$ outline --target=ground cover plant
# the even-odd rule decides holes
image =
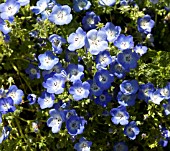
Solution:
[[[0,150],[5,151],[36,151],[40,150],[45,151],[51,151],[55,150],[64,151],[70,151],[74,150],[81,151],[89,150],[96,151],[144,151],[151,150],[155,151],[170,150],[170,73],[170,12],[170,0],[54,0],[2,0],[0,3]]]

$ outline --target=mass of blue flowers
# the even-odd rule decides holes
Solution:
[[[127,151],[135,150],[139,151],[156,150],[160,151],[164,150],[170,150],[170,77],[169,75],[170,71],[169,63],[170,55],[170,1],[158,0],[44,0],[3,0],[0,3],[0,150],[8,151],[29,150],[29,151],[40,150],[50,151],[57,150],[71,151],[75,150],[80,151]]]

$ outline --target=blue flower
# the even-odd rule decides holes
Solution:
[[[84,66],[80,64],[75,65],[77,64],[69,64],[66,69],[66,71],[69,76],[69,81],[73,82],[73,83],[78,80],[82,80],[83,76],[84,78],[84,72],[83,74],[84,68]]]
[[[20,6],[24,6],[30,3],[30,0],[18,0],[16,1],[20,3]]]
[[[100,52],[106,50],[108,47],[108,43],[106,39],[107,37],[105,32],[100,30],[98,31],[95,29],[93,29],[87,32],[87,38],[85,44],[86,47],[89,52],[93,55],[98,55],[99,53]]]
[[[49,70],[53,68],[55,64],[56,65],[59,61],[59,60],[51,51],[47,51],[43,54],[41,54],[38,56],[39,62],[39,67],[40,69]]]
[[[11,31],[11,28],[9,28],[4,20],[0,18],[0,31],[4,32],[2,33],[6,35],[7,34]]]
[[[36,121],[37,122],[32,122],[32,128],[35,133],[37,133],[39,130],[38,122]]]
[[[85,44],[86,32],[85,33],[81,27],[79,27],[76,31],[76,33],[71,33],[68,38],[68,40],[67,40],[70,45],[69,44],[68,48],[70,51],[76,51],[74,50],[82,48]]]
[[[95,62],[96,60],[96,68],[99,69],[105,68],[107,66],[112,62],[112,58],[109,52],[105,50],[105,51],[100,52],[96,57]]]
[[[135,121],[131,121],[130,123],[125,126],[124,130],[124,134],[130,138],[132,140],[136,139],[136,135],[138,135],[140,131],[138,127],[137,126]]]
[[[51,14],[50,14],[48,19],[52,22],[56,24],[57,25],[62,25],[69,24],[71,21],[73,17],[72,18],[72,14],[70,14],[71,10],[71,8],[67,5],[59,6],[61,5],[55,5],[52,9],[52,10]]]
[[[135,94],[138,90],[139,87],[138,82],[137,80],[124,80],[120,85],[120,90],[126,95]]]
[[[94,77],[95,80],[97,85],[104,90],[105,90],[111,87],[111,84],[114,80],[114,76],[110,74],[111,73],[107,70],[102,69],[102,70],[97,71]]]
[[[110,112],[110,113],[112,117],[111,119],[113,123],[117,125],[118,124],[120,123],[121,125],[125,125],[129,123],[128,118],[129,120],[129,114],[126,110],[126,107],[122,105],[116,108],[112,108]]]
[[[150,15],[145,15],[145,16],[141,18],[142,17],[138,18],[137,24],[139,25],[137,27],[139,32],[147,34],[149,34],[154,26],[155,22],[151,19]]]
[[[170,113],[170,102],[167,103],[169,104],[165,104],[164,102],[163,106],[165,114],[165,115],[169,115]]]
[[[51,116],[47,121],[47,126],[52,128],[52,133],[58,133],[60,131],[62,124],[64,121],[64,115],[62,111],[54,110],[56,109],[51,109],[49,112],[50,116]]]
[[[62,37],[58,35],[54,34],[52,34],[49,38],[49,40],[52,44],[52,50],[57,54],[61,54],[62,50],[62,44],[65,44],[66,42],[66,40]]]
[[[150,0],[151,3],[156,4],[157,4],[159,0]]]
[[[14,112],[16,108],[15,109],[14,102],[12,99],[13,98],[7,97],[9,98],[0,98],[0,112],[3,114],[5,114],[9,112]]]
[[[74,145],[74,149],[76,149],[78,151],[90,151],[90,146],[91,148],[92,142],[91,141],[87,141],[84,137],[82,137],[79,139],[79,143],[77,143]]]
[[[125,36],[124,34],[120,34],[116,40],[115,39],[114,44],[118,49],[122,50],[131,49],[134,47],[133,37],[131,35]]]
[[[16,85],[11,85],[8,90],[7,95],[7,97],[11,97],[14,102],[13,103],[17,105],[21,103],[22,99],[22,98],[24,95],[23,91],[19,89],[18,89]]]
[[[104,30],[107,36],[107,40],[110,42],[114,42],[120,34],[121,30],[121,27],[120,26],[116,26],[112,23],[111,22],[107,22],[105,26],[101,29],[103,32]]]
[[[36,95],[34,94],[28,94],[27,98],[29,102],[30,105],[32,105],[36,103]]]
[[[54,74],[46,79],[44,83],[43,81],[43,87],[46,88],[48,93],[52,93],[59,94],[63,93],[65,85],[66,78],[62,76],[64,75],[60,74],[56,74],[58,73]]]
[[[20,3],[15,0],[8,0],[4,3],[1,3],[0,6],[0,13],[1,11],[0,17],[5,20],[9,20],[11,23],[14,19],[14,15],[19,11],[20,7]]]
[[[117,96],[118,103],[121,105],[126,106],[133,106],[135,103],[136,95],[134,94],[129,95],[125,95],[124,93],[120,91]]]
[[[67,120],[72,116],[77,116],[77,114],[75,109],[70,109],[72,110],[64,110],[64,116],[65,114],[64,118],[65,116],[65,122]]]
[[[50,108],[53,106],[55,98],[55,96],[56,95],[52,94],[49,93],[45,91],[43,92],[42,93],[40,97],[38,97],[38,101],[37,101],[40,106],[41,109]]]
[[[144,100],[147,104],[150,99],[149,93],[155,91],[154,85],[151,83],[146,83],[148,84],[143,84],[139,85],[138,97],[140,100]]]
[[[141,56],[146,53],[148,48],[145,46],[140,45],[142,44],[138,44],[134,47],[134,51]]]
[[[39,0],[38,2],[37,0],[36,6],[32,6],[30,7],[31,11],[35,13],[37,15],[43,12],[43,10],[44,12],[47,7],[48,7],[48,3],[51,1],[49,0]]]
[[[104,91],[101,95],[96,97],[94,101],[95,101],[95,103],[102,106],[102,107],[106,107],[109,102],[111,102],[112,98],[112,96],[106,91]]]
[[[159,89],[160,93],[164,98],[165,99],[170,99],[170,82],[168,82],[166,86],[163,88]]]
[[[61,71],[65,69],[63,68],[61,63],[59,62],[55,65],[54,66],[52,69],[43,71],[42,73],[43,77],[50,75],[52,73],[56,74],[55,73],[61,74],[59,73],[63,72]]]
[[[160,91],[158,90],[153,91],[155,92],[150,91],[152,92],[149,92],[150,100],[152,102],[158,105],[159,105],[164,98],[160,93]]]
[[[29,64],[29,65],[25,71],[25,72],[30,75],[28,76],[32,79],[36,79],[34,78],[39,79],[40,77],[40,71],[37,66],[32,65],[34,64]]]
[[[94,12],[90,11],[91,12],[86,12],[86,16],[84,16],[82,20],[83,28],[84,30],[88,31],[88,30],[96,28],[96,26],[100,21],[100,17],[95,14]]]
[[[103,91],[102,87],[100,87],[96,84],[95,80],[88,80],[88,82],[90,85],[90,94],[88,95],[92,96],[92,95],[96,96],[100,96],[103,92]]]
[[[102,6],[113,6],[116,2],[116,0],[99,0],[99,4]]]
[[[121,54],[120,52],[117,57],[117,62],[119,63],[124,67],[126,71],[130,71],[128,70],[132,69],[136,68],[137,64],[137,62],[139,58],[138,54],[136,52],[132,52],[130,49],[126,49],[128,50],[124,50]]]
[[[73,9],[75,12],[79,12],[83,10],[88,10],[90,8],[91,4],[91,2],[87,0],[73,0]]]
[[[73,95],[73,99],[76,101],[78,101],[84,98],[87,98],[89,94],[90,84],[87,82],[83,82],[82,84],[82,81],[78,80],[73,83],[73,86],[70,87],[69,92],[69,93]]]
[[[110,73],[114,74],[117,78],[121,78],[120,79],[125,77],[126,73],[126,71],[124,67],[120,64],[116,61],[118,60],[116,60],[110,64],[110,68],[109,69]]]
[[[119,142],[115,144],[113,150],[114,151],[128,151],[128,146],[123,142]]]
[[[83,133],[84,129],[84,125],[87,123],[86,119],[85,121],[83,117],[73,116],[71,116],[66,122],[66,127],[68,131],[69,134],[73,136],[75,136],[75,135]]]
[[[0,143],[3,143],[1,142],[7,139],[9,135],[11,130],[12,130],[11,127],[7,126],[5,126],[2,128],[2,132],[0,138]]]
[[[132,1],[134,0],[120,0],[120,5],[122,6],[126,6]]]

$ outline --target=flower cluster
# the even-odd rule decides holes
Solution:
[[[96,1],[84,0],[76,0],[66,3],[64,1],[60,4],[54,0],[37,0],[34,4],[28,0],[8,0],[0,4],[0,29],[5,39],[11,40],[8,37],[19,17],[28,13],[35,19],[30,20],[30,24],[37,24],[30,26],[29,32],[30,37],[26,37],[24,45],[22,42],[23,38],[12,34],[11,41],[17,37],[17,43],[27,47],[26,48],[33,51],[25,55],[20,46],[15,58],[13,54],[13,60],[25,60],[28,64],[22,65],[18,68],[11,64],[18,76],[23,78],[18,83],[23,86],[24,92],[15,85],[13,85],[9,82],[9,88],[5,90],[0,88],[0,123],[4,122],[9,112],[14,112],[17,108],[33,112],[33,120],[24,120],[20,113],[15,113],[18,118],[28,124],[32,123],[33,131],[43,138],[45,133],[41,136],[41,131],[48,130],[52,132],[45,136],[56,139],[59,143],[55,145],[59,151],[62,147],[66,149],[60,144],[62,136],[67,142],[71,138],[73,142],[78,139],[80,141],[74,145],[74,149],[78,151],[89,151],[93,146],[95,151],[99,143],[95,143],[95,139],[102,137],[99,133],[104,133],[107,140],[106,146],[116,151],[126,151],[133,145],[127,145],[134,140],[137,142],[141,140],[140,133],[145,132],[145,123],[147,123],[147,118],[154,118],[155,123],[151,130],[160,124],[164,124],[165,120],[160,120],[162,123],[157,124],[160,121],[154,117],[163,117],[162,110],[166,117],[170,114],[170,82],[163,88],[156,87],[156,82],[152,83],[141,77],[143,70],[150,65],[151,60],[145,60],[145,56],[149,58],[152,54],[151,50],[154,46],[154,28],[159,14],[152,14],[148,11],[144,12],[140,11],[143,4],[130,0],[100,0]],[[160,127],[160,131],[159,144],[164,147],[168,146],[169,136],[169,129]],[[0,141],[0,143],[8,137],[11,130],[8,124],[4,124]],[[125,20],[117,20],[111,15],[113,11],[118,14],[123,14],[129,11],[129,15],[124,15]],[[157,6],[159,0],[148,0],[149,6]],[[20,128],[18,129],[26,143],[28,142],[24,139],[29,138],[30,142],[32,138],[26,134],[24,138]],[[115,143],[108,140],[111,135],[115,136]],[[157,111],[159,106],[162,109],[159,113],[152,113]],[[8,55],[2,57],[7,63]],[[102,16],[100,10],[102,10],[107,16]],[[126,16],[134,23],[128,23]],[[11,51],[10,44],[5,48]],[[21,73],[25,66],[25,75]],[[43,144],[43,139],[39,146],[39,150]],[[21,84],[25,83],[28,87],[28,89]],[[108,150],[103,148],[99,145],[100,150]],[[106,135],[107,128],[111,129]],[[154,123],[148,124],[149,128]],[[148,131],[148,137],[152,137]],[[150,148],[156,144],[150,144]],[[27,97],[23,98],[25,92]],[[140,117],[144,115],[144,120]],[[134,73],[138,70],[139,74]],[[158,59],[161,60],[161,54]],[[157,134],[153,136],[158,138]],[[135,28],[136,32],[132,33]],[[142,111],[143,106],[146,108]],[[118,138],[115,134],[120,135]],[[24,10],[21,6],[25,6]],[[27,18],[21,17],[23,20]],[[141,65],[139,69],[137,65]],[[115,145],[110,147],[112,143]],[[111,131],[112,127],[115,130]]]

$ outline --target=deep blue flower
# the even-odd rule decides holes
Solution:
[[[66,79],[62,74],[56,74],[58,73],[54,74],[50,77],[50,75],[45,81],[44,83],[43,81],[43,87],[46,88],[48,93],[52,93],[59,94],[63,93],[65,85]]]
[[[102,107],[106,107],[107,106],[110,101],[111,103],[112,97],[107,91],[103,91],[103,93],[99,96],[98,96],[94,99],[95,103],[102,106]]]
[[[88,80],[88,82],[90,85],[90,94],[88,95],[92,96],[92,95],[96,96],[100,96],[103,92],[103,91],[102,87],[100,87],[96,84],[95,80]]]
[[[128,118],[129,120],[129,114],[126,110],[126,107],[122,105],[116,108],[112,108],[110,112],[110,113],[112,117],[111,119],[113,123],[117,125],[118,124],[120,123],[121,125],[125,125],[129,123]]]
[[[40,69],[49,70],[53,68],[55,64],[56,65],[59,61],[59,59],[51,52],[53,51],[47,51],[43,54],[40,54],[38,57],[39,63],[39,67]]]
[[[71,33],[68,38],[67,40],[69,44],[68,49],[71,51],[76,51],[74,50],[78,49],[82,48],[85,44],[86,32],[85,33],[81,27],[79,27],[76,31],[75,33]]]
[[[100,30],[98,31],[95,29],[93,29],[87,32],[87,38],[85,44],[86,47],[89,52],[93,55],[98,55],[99,53],[100,52],[106,50],[108,47],[108,43],[106,39],[107,37],[105,32]]]
[[[130,71],[128,70],[132,69],[136,68],[137,64],[137,62],[139,58],[138,54],[136,52],[132,52],[130,49],[126,49],[128,50],[124,50],[121,54],[120,52],[117,57],[117,62],[119,63],[124,67],[126,71]]]
[[[84,137],[82,137],[79,139],[79,143],[77,143],[74,145],[74,149],[76,149],[78,151],[90,151],[90,146],[91,148],[92,142],[91,141],[87,141]]]
[[[84,66],[80,64],[75,65],[77,64],[69,64],[66,69],[66,71],[69,76],[69,81],[73,82],[73,83],[78,80],[82,80],[83,76],[84,78],[84,72],[83,74],[84,68]]]
[[[73,0],[73,9],[75,12],[79,12],[83,10],[88,10],[90,8],[91,4],[91,2],[87,0]]]
[[[39,79],[40,77],[40,71],[37,66],[32,65],[34,64],[29,64],[29,65],[25,71],[25,72],[30,75],[28,76],[32,79],[36,79],[34,78]]]
[[[138,127],[137,126],[135,121],[131,121],[130,123],[125,126],[124,130],[124,134],[130,138],[132,140],[136,139],[136,135],[138,135],[140,131]]]
[[[150,99],[149,92],[151,92],[155,91],[154,85],[151,83],[146,83],[148,84],[143,84],[139,85],[138,97],[140,100],[144,100],[147,104]]]
[[[45,91],[43,92],[42,92],[41,96],[37,98],[39,99],[37,101],[40,106],[41,109],[50,108],[53,106],[55,98],[55,96],[56,95],[52,94],[49,93]]]
[[[8,97],[6,98],[0,98],[0,112],[3,114],[5,114],[9,112],[14,112],[16,108],[15,109],[14,102],[12,99],[13,98]]]
[[[138,31],[142,33],[149,34],[154,26],[155,22],[152,20],[150,15],[145,15],[145,16],[141,18],[142,17],[139,17],[137,22],[138,26],[136,27],[138,27]]]
[[[110,74],[111,73],[107,70],[102,69],[102,70],[97,71],[94,77],[94,81],[95,80],[97,85],[104,90],[105,90],[111,87],[111,84],[114,80],[114,76]]]
[[[94,12],[90,11],[91,12],[86,12],[86,16],[84,16],[82,20],[83,28],[84,30],[88,31],[88,30],[96,28],[96,25],[101,21],[99,16],[97,16]]]
[[[36,95],[34,94],[28,94],[27,98],[29,102],[30,105],[32,105],[36,103]]]
[[[39,0],[38,2],[37,0],[36,6],[32,6],[30,7],[31,11],[37,15],[43,12],[44,10],[45,12],[45,10],[48,6],[48,2],[49,4],[50,0]]]
[[[21,103],[22,99],[22,98],[24,95],[23,91],[19,89],[18,89],[16,85],[11,85],[9,88],[7,93],[7,97],[11,97],[14,102],[13,103],[18,105],[19,104]]]
[[[102,6],[113,6],[116,2],[116,0],[99,0],[99,4]]]
[[[168,144],[168,140],[164,139],[166,140],[161,139],[159,142],[159,145],[163,146],[161,147],[166,147]]]
[[[82,134],[84,130],[84,126],[87,122],[83,117],[73,116],[71,116],[66,122],[66,127],[67,129],[69,134],[73,136],[77,135],[78,134]]]
[[[133,37],[131,35],[125,36],[124,34],[120,34],[116,40],[115,39],[114,44],[118,49],[122,50],[131,49],[134,47]]]
[[[20,7],[20,3],[15,0],[8,0],[4,3],[1,3],[0,6],[0,13],[1,11],[0,17],[5,20],[9,20],[11,23],[14,19],[14,15],[19,11]]]
[[[112,58],[109,52],[105,50],[105,51],[100,52],[96,57],[95,62],[96,60],[96,68],[99,69],[105,68],[107,66],[112,62]]]
[[[0,18],[0,31],[4,32],[2,33],[6,35],[7,34],[11,31],[11,28],[9,28],[4,20]]]
[[[65,116],[65,121],[69,119],[71,116],[78,116],[75,109],[70,109],[72,110],[64,110],[64,116],[65,114],[64,118]]]
[[[139,87],[138,82],[137,80],[124,80],[120,85],[120,90],[126,95],[135,94],[138,90]]]
[[[90,84],[87,82],[83,82],[82,84],[82,81],[78,80],[73,83],[73,86],[70,87],[69,92],[69,93],[73,95],[73,99],[76,101],[78,101],[84,98],[87,98],[89,95]]]
[[[48,19],[52,22],[56,24],[57,25],[62,25],[69,24],[71,21],[73,17],[72,18],[72,14],[70,14],[71,10],[71,8],[67,5],[59,6],[61,5],[55,5],[52,9],[52,11]]]
[[[124,67],[120,64],[116,61],[118,60],[116,60],[110,64],[110,68],[109,69],[110,73],[114,74],[117,78],[121,78],[120,79],[125,77],[126,73],[126,71]]]
[[[121,30],[121,27],[120,26],[116,26],[112,23],[111,22],[107,22],[106,24],[101,30],[105,31],[105,32],[107,36],[107,40],[110,42],[114,42],[120,34]]]
[[[123,94],[124,93],[120,91],[117,96],[118,103],[121,105],[128,106],[133,106],[135,104],[136,94],[127,95]]]
[[[146,53],[148,48],[145,46],[140,45],[142,44],[138,44],[134,47],[134,51],[141,56]]]
[[[57,54],[61,54],[62,50],[62,44],[65,44],[66,42],[66,40],[62,37],[58,35],[54,34],[52,34],[49,38],[49,40],[52,44],[52,50]]]
[[[54,133],[58,133],[60,131],[62,124],[64,121],[64,116],[63,111],[59,111],[54,109],[51,109],[49,112],[50,116],[51,116],[47,121],[47,126],[52,128],[52,132]]]
[[[119,142],[115,144],[113,150],[114,151],[128,151],[128,146],[123,142]]]

